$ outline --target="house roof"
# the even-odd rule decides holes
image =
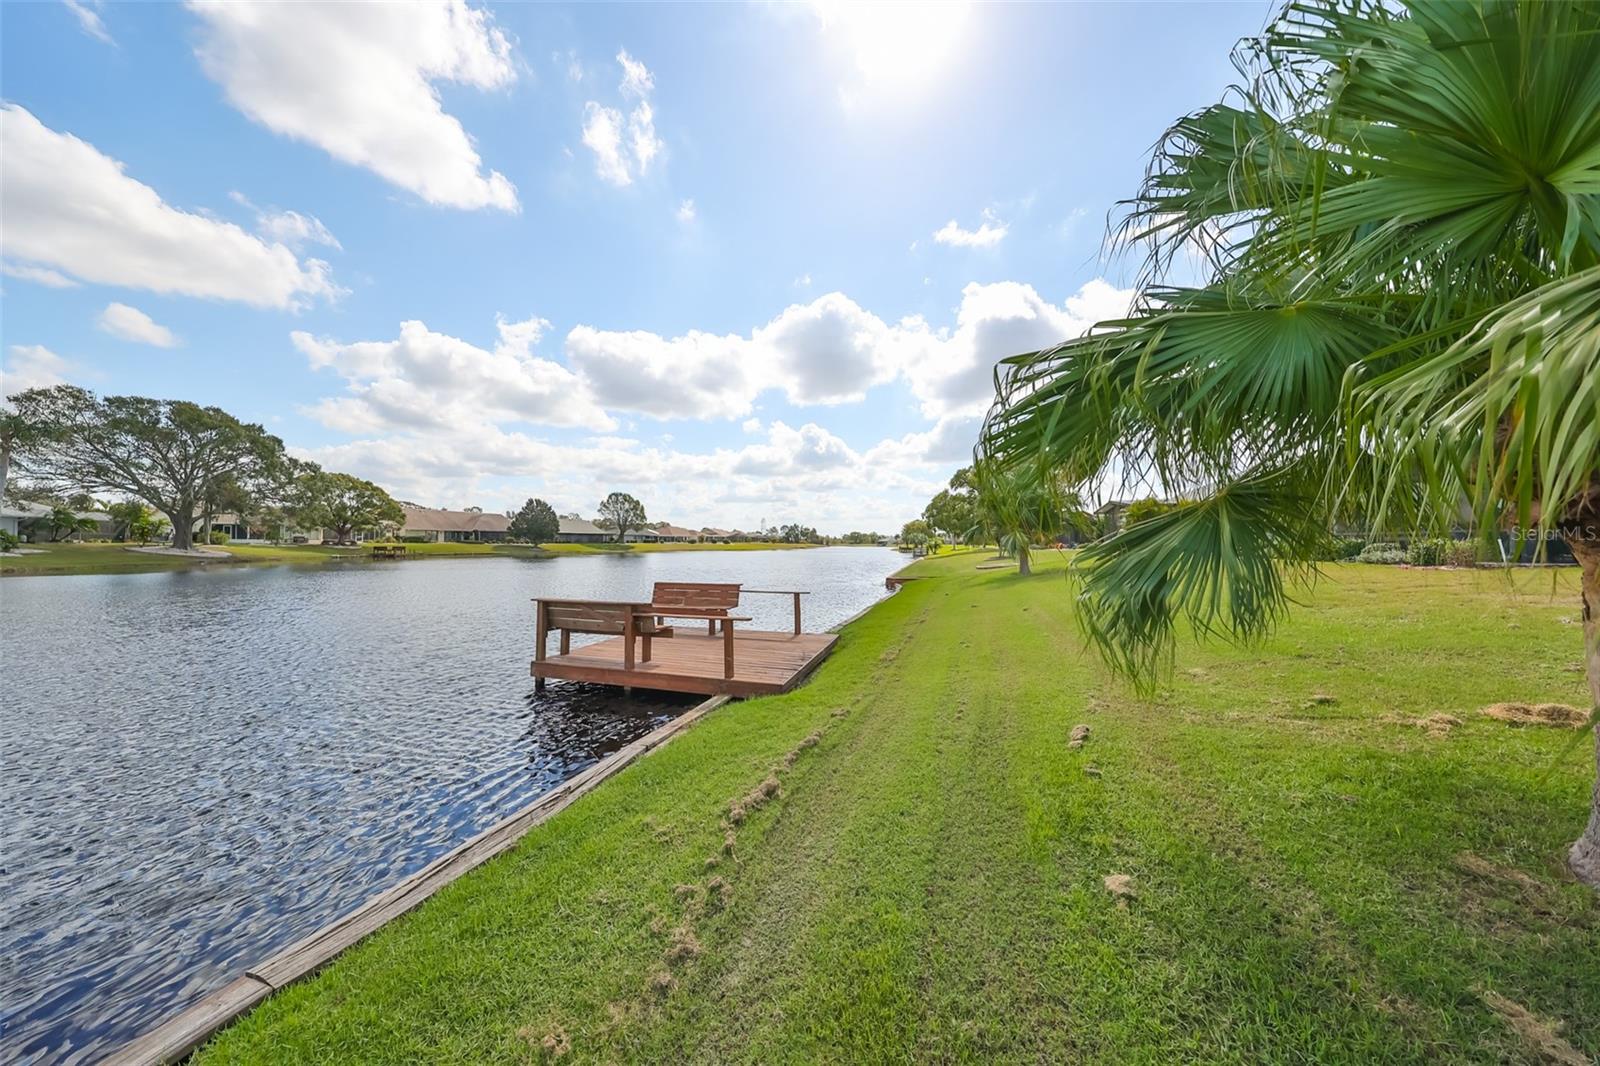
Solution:
[[[0,517],[28,520],[48,517],[53,511],[52,505],[28,501],[0,504]],[[103,512],[86,510],[73,512],[76,517],[101,522],[110,520],[110,516]]]
[[[577,535],[581,534],[594,535],[608,535],[609,531],[604,530],[587,520],[568,518],[560,518],[558,528],[560,534]]]
[[[403,529],[430,532],[504,532],[508,530],[510,520],[505,515],[491,512],[460,511],[403,506],[405,517]]]
[[[30,519],[48,516],[51,512],[51,507],[27,501],[13,503],[7,503],[0,507],[0,515],[7,518]]]
[[[668,523],[662,523],[655,527],[655,531],[663,536],[680,537],[692,537],[696,538],[702,535],[701,531],[678,526]]]

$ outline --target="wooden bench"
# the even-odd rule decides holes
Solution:
[[[688,608],[706,612],[708,619],[708,634],[715,635],[721,615],[739,606],[741,595],[748,594],[786,595],[793,597],[793,632],[798,635],[802,632],[801,596],[809,594],[803,591],[745,589],[737,583],[655,582],[651,604],[665,608]],[[670,612],[662,611],[663,617]]]
[[[634,669],[636,637],[641,643],[640,650],[642,661],[651,661],[653,637],[671,637],[672,628],[663,626],[650,611],[652,605],[628,602],[543,599],[536,599],[537,633],[536,660],[541,661],[547,658],[548,635],[552,629],[559,631],[559,654],[564,655],[570,651],[570,635],[574,633],[623,637],[623,666],[629,670]],[[543,690],[543,678],[536,678],[536,690]]]
[[[706,617],[708,626],[708,635],[715,635],[719,620],[731,610],[739,606],[742,585],[736,583],[657,582],[653,586],[651,605],[662,609],[657,613],[664,617],[670,615],[673,610],[684,609],[692,612],[689,616],[672,615],[676,617]]]

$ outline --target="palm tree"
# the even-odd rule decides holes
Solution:
[[[971,483],[975,487],[978,523],[973,532],[979,540],[986,535],[994,538],[1001,552],[1016,557],[1020,576],[1031,575],[1031,552],[1034,547],[1047,543],[1066,528],[1071,501],[1064,497],[1059,479],[1046,464],[1006,463],[979,456],[971,469]]]
[[[55,506],[44,520],[49,530],[51,542],[63,540],[76,533],[96,533],[99,527],[94,520],[81,517],[67,506]]]
[[[1146,683],[1169,663],[1179,619],[1198,632],[1249,640],[1267,632],[1289,607],[1285,583],[1308,574],[1333,522],[1354,517],[1379,528],[1444,531],[1468,517],[1486,538],[1510,528],[1521,538],[1563,538],[1581,564],[1587,675],[1600,718],[1600,4],[1569,0],[1433,3],[1422,0],[1298,0],[1237,54],[1243,81],[1223,102],[1183,118],[1162,137],[1140,191],[1127,203],[1115,236],[1143,253],[1138,293],[1129,315],[1058,347],[1005,361],[979,449],[1000,461],[1053,464],[1085,488],[1119,478],[1148,492],[1183,497],[1179,507],[1090,547],[1079,556],[1080,610],[1091,636],[1119,670]],[[1589,824],[1569,856],[1579,878],[1600,887],[1600,779]]]

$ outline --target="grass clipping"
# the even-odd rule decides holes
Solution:
[[[1568,1066],[1592,1066],[1590,1059],[1559,1035],[1560,1023],[1549,1021],[1535,1014],[1524,1007],[1490,990],[1481,990],[1480,995],[1486,1005],[1508,1025],[1522,1040],[1527,1047],[1545,1061]]]
[[[1516,702],[1501,702],[1480,709],[1480,714],[1515,726],[1544,726],[1560,728],[1581,728],[1588,720],[1588,713],[1576,707],[1558,703],[1531,704]]]

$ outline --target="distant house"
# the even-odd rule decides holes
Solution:
[[[53,505],[25,501],[0,505],[0,531],[32,541],[48,541],[51,535],[48,521],[53,511]],[[114,522],[110,515],[104,512],[83,510],[73,512],[76,518],[89,520],[95,523],[96,529],[90,536],[110,538],[114,532]],[[75,531],[66,539],[81,540],[85,534]]]
[[[557,543],[599,543],[614,539],[612,533],[597,526],[593,523],[584,519],[563,517],[559,519],[559,525],[556,539]]]
[[[732,531],[714,527],[705,527],[700,530],[700,541],[710,543],[728,543],[734,540],[735,535]]]
[[[673,525],[664,521],[654,528],[661,542],[688,543],[695,543],[703,539],[701,531]]]
[[[1130,501],[1117,501],[1113,500],[1106,503],[1097,508],[1093,513],[1096,519],[1102,520],[1103,527],[1108,533],[1122,528],[1124,513],[1130,505]]]
[[[510,519],[503,514],[479,511],[461,511],[403,506],[405,519],[399,534],[402,539],[430,542],[499,542],[507,539]]]
[[[624,538],[627,543],[659,543],[663,538],[656,530],[646,527],[629,531]]]
[[[212,516],[211,533],[221,533],[227,535],[231,541],[265,540],[269,531],[257,526],[252,526],[244,516],[231,512],[222,512]]]
[[[0,530],[15,536],[22,536],[28,527],[39,518],[49,516],[50,508],[39,504],[28,502],[17,503],[6,503],[0,507]]]

